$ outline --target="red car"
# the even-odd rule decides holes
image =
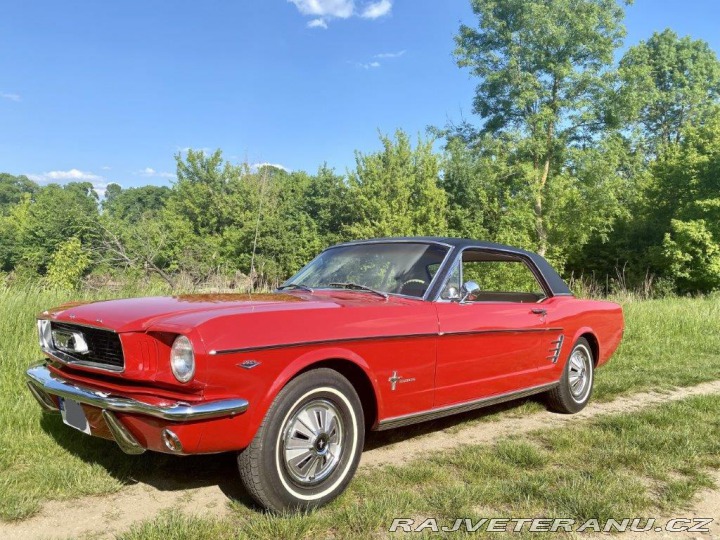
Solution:
[[[114,440],[126,453],[139,454],[147,449],[179,455],[238,451],[239,474],[249,493],[263,506],[276,511],[315,507],[329,502],[345,489],[358,465],[366,431],[394,428],[542,392],[553,410],[574,414],[586,405],[593,389],[594,369],[607,362],[621,340],[624,328],[621,307],[611,302],[575,299],[560,277],[541,256],[522,250],[480,241],[427,237],[381,239],[346,243],[327,249],[271,294],[202,295],[129,299],[68,305],[45,312],[38,321],[40,344],[47,360],[27,370],[28,387],[45,411],[60,412],[65,423],[88,434]]]

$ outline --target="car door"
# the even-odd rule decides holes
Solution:
[[[547,356],[553,329],[547,324],[548,314],[544,302],[546,293],[527,262],[515,257],[484,250],[465,250],[450,277],[436,306],[439,328],[434,407],[441,407],[521,390],[538,384],[538,366]],[[480,285],[479,293],[462,301],[454,295],[470,277]]]

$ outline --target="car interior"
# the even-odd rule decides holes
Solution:
[[[480,288],[465,300],[471,302],[496,302],[537,303],[547,297],[542,286],[528,264],[520,257],[491,251],[467,249],[463,253],[461,265],[457,265],[449,277],[441,295],[442,300],[459,301],[463,296],[462,284],[471,281],[475,282]]]

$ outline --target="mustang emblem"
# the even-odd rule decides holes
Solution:
[[[393,392],[396,388],[396,386],[399,382],[401,384],[415,381],[415,378],[403,378],[398,375],[397,371],[394,371],[392,375],[388,380],[391,384],[391,389]]]
[[[56,348],[61,351],[72,354],[86,354],[90,351],[86,340],[82,332],[77,331],[54,329],[52,332],[53,343]]]

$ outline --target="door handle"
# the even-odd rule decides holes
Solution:
[[[546,316],[547,314],[547,310],[540,308],[533,308],[531,311],[531,313],[543,316]]]

